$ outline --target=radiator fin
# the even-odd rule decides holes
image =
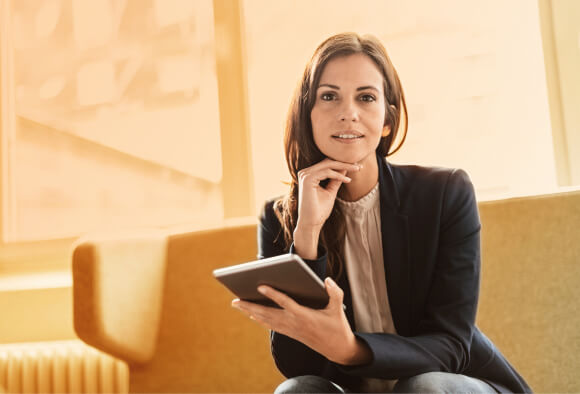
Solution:
[[[127,365],[123,362],[93,348],[80,341],[60,341],[56,342],[43,342],[0,345],[0,392],[13,393],[128,393],[129,372]]]

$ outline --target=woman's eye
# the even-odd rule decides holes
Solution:
[[[325,101],[331,101],[335,99],[335,95],[332,93],[324,93],[321,95],[321,99]]]
[[[371,102],[376,101],[376,100],[374,96],[369,94],[365,94],[360,97],[361,100],[367,102]]]

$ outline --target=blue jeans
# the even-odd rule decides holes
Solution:
[[[400,379],[395,386],[393,392],[400,393],[495,393],[494,388],[485,382],[478,379],[459,374],[439,372],[429,372],[405,379]],[[291,393],[348,393],[349,391],[330,381],[321,377],[310,375],[291,378],[285,381],[276,388],[274,394]]]

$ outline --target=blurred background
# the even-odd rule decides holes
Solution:
[[[471,175],[479,201],[548,192],[580,185],[580,0],[439,0],[379,1],[151,0],[0,0],[0,183],[0,311],[10,309],[18,322],[18,301],[26,310],[36,307],[24,301],[30,289],[70,288],[70,246],[78,236],[95,231],[112,231],[139,226],[205,228],[236,217],[257,216],[264,199],[286,193],[288,176],[282,146],[283,127],[290,97],[308,59],[318,44],[330,35],[345,31],[374,34],[384,43],[403,83],[409,109],[408,139],[401,151],[391,157],[392,162],[464,168]],[[0,329],[0,341],[35,340],[35,336],[14,332]],[[46,326],[42,339],[63,336]]]

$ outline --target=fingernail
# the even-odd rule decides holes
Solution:
[[[266,294],[266,288],[263,286],[259,286],[257,289],[257,291],[261,293],[262,294]]]
[[[331,286],[335,286],[335,282],[329,277],[327,277],[326,280],[327,284]]]

